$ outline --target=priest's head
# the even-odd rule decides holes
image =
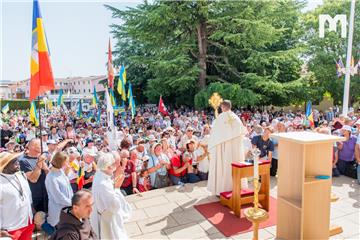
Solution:
[[[223,112],[230,111],[232,106],[232,105],[230,100],[224,100],[221,104],[220,106],[222,111]]]

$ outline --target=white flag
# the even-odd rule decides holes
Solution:
[[[107,123],[109,128],[108,131],[109,146],[111,150],[117,150],[115,126],[114,123],[114,113],[113,106],[112,106],[108,90],[106,88],[105,92],[107,111]]]

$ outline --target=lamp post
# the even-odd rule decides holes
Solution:
[[[353,36],[354,24],[355,4],[355,0],[351,0],[350,18],[349,27],[348,43],[347,48],[346,71],[344,87],[343,104],[342,114],[347,115],[348,114],[349,102],[350,79],[350,64],[352,57],[352,48]]]

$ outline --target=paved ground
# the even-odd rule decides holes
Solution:
[[[143,193],[141,197],[136,195],[128,196],[127,199],[131,204],[133,211],[132,217],[126,225],[126,229],[128,234],[131,239],[225,239],[225,237],[192,206],[199,204],[218,201],[218,198],[209,194],[206,190],[206,182],[201,182],[197,184],[187,184],[182,191],[173,186],[168,188]],[[331,224],[338,225],[343,227],[344,232],[331,238],[332,239],[360,239],[360,187],[355,180],[345,177],[333,178],[333,183],[332,192],[336,194],[340,199],[331,205]],[[276,234],[276,226],[259,230],[259,235],[260,239],[274,239]],[[277,193],[276,178],[271,178],[271,195],[275,198]],[[234,236],[230,239],[252,239],[252,231],[241,235]]]

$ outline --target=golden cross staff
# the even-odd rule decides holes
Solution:
[[[215,114],[215,118],[219,117],[218,116],[218,109],[221,104],[223,101],[223,100],[220,95],[216,92],[210,97],[209,101],[209,105],[210,104],[213,109],[214,107]]]

